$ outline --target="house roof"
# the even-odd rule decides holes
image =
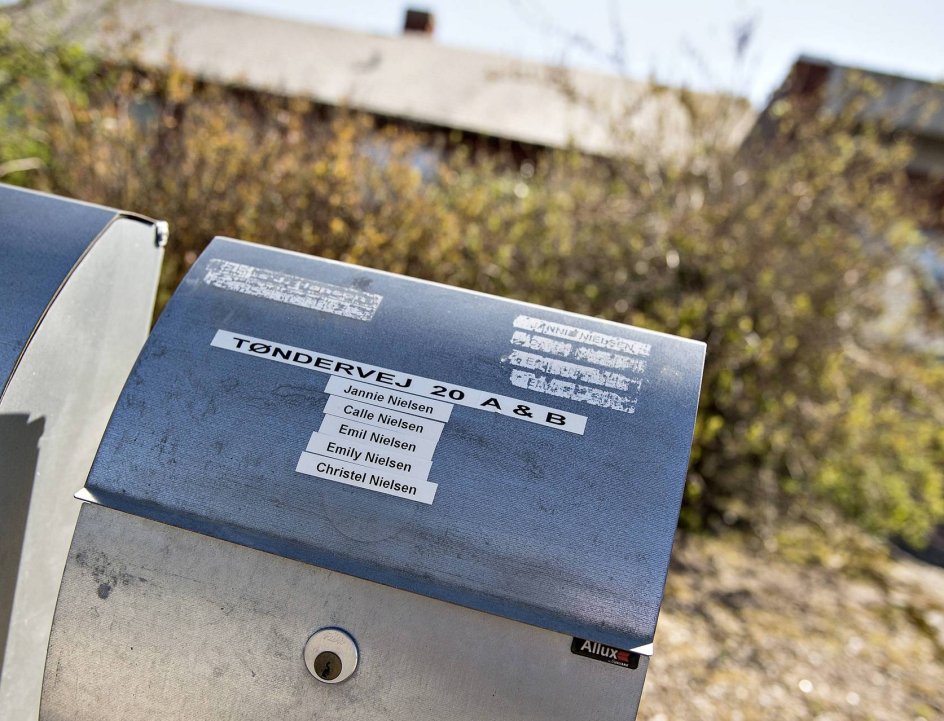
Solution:
[[[98,52],[114,53],[134,34],[141,38],[137,59],[149,66],[164,66],[171,57],[185,70],[206,79],[285,95],[306,97],[326,105],[348,107],[390,117],[556,149],[571,145],[590,154],[613,155],[640,151],[668,155],[684,153],[711,132],[710,141],[736,147],[753,123],[754,113],[745,100],[726,96],[660,90],[651,84],[605,74],[558,68],[486,53],[445,46],[422,34],[384,36],[165,0],[132,0],[115,4],[113,18],[83,25],[67,19],[71,26],[83,27],[81,41]],[[690,120],[690,109],[714,120],[709,132]],[[620,133],[613,133],[613,117],[628,117]],[[68,12],[89,17],[88,2]]]
[[[870,96],[862,111],[863,117],[872,120],[881,120],[890,124],[897,130],[905,131],[917,136],[944,140],[944,84],[870,69],[840,65],[824,59],[804,55],[796,63],[822,68],[828,75],[826,82],[824,104],[827,109],[839,110],[856,97],[860,97],[863,90]]]
[[[840,113],[851,109],[858,120],[883,123],[889,130],[906,133],[911,137],[914,154],[908,165],[910,171],[936,178],[944,177],[944,84],[875,70],[838,64],[818,57],[802,56],[795,63],[780,89],[774,94],[771,104],[784,95],[794,94],[815,96],[817,107],[828,113]],[[771,105],[762,111],[761,118],[766,117]]]

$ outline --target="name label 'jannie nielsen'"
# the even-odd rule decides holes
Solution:
[[[325,392],[331,395],[338,396],[405,413],[444,422],[449,420],[453,406],[451,404],[424,398],[365,383],[347,380],[339,376],[331,376],[326,385]]]

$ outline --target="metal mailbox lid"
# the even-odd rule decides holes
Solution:
[[[80,504],[71,497],[85,480],[112,410],[132,366],[147,337],[160,270],[164,234],[162,224],[119,211],[0,184],[0,466],[0,719],[37,717],[45,656],[59,585]]]
[[[688,462],[704,357],[704,344],[645,330],[288,252],[217,237],[194,265],[159,319],[123,391],[82,494],[87,500],[366,579],[624,649],[651,643],[660,606]]]
[[[120,214],[114,210],[79,202],[69,202],[57,197],[0,184],[0,393],[6,384],[22,352],[46,309],[69,274],[103,229]]]

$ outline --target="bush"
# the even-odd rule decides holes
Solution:
[[[468,145],[418,131],[376,126],[368,116],[322,110],[307,102],[206,85],[176,70],[161,73],[95,62],[66,43],[27,41],[0,28],[0,162],[4,180],[167,218],[173,224],[161,291],[162,303],[213,234],[224,234],[706,340],[709,348],[682,524],[690,529],[737,522],[765,532],[784,517],[828,523],[838,511],[874,531],[919,541],[944,515],[944,381],[939,362],[866,332],[879,307],[877,288],[914,235],[903,173],[910,148],[850,113],[826,116],[778,100],[774,134],[731,153],[703,137],[676,158],[587,158],[575,152],[548,152],[519,167],[508,154],[475,155]],[[439,155],[434,168],[422,166],[431,144]],[[693,124],[711,124],[690,104]]]

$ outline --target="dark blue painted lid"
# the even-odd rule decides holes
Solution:
[[[299,560],[553,630],[627,649],[651,642],[660,606],[687,467],[704,357],[704,344],[635,328],[325,260],[225,239],[215,239],[182,282],[152,333],[125,387],[89,477],[85,497],[105,505]]]

